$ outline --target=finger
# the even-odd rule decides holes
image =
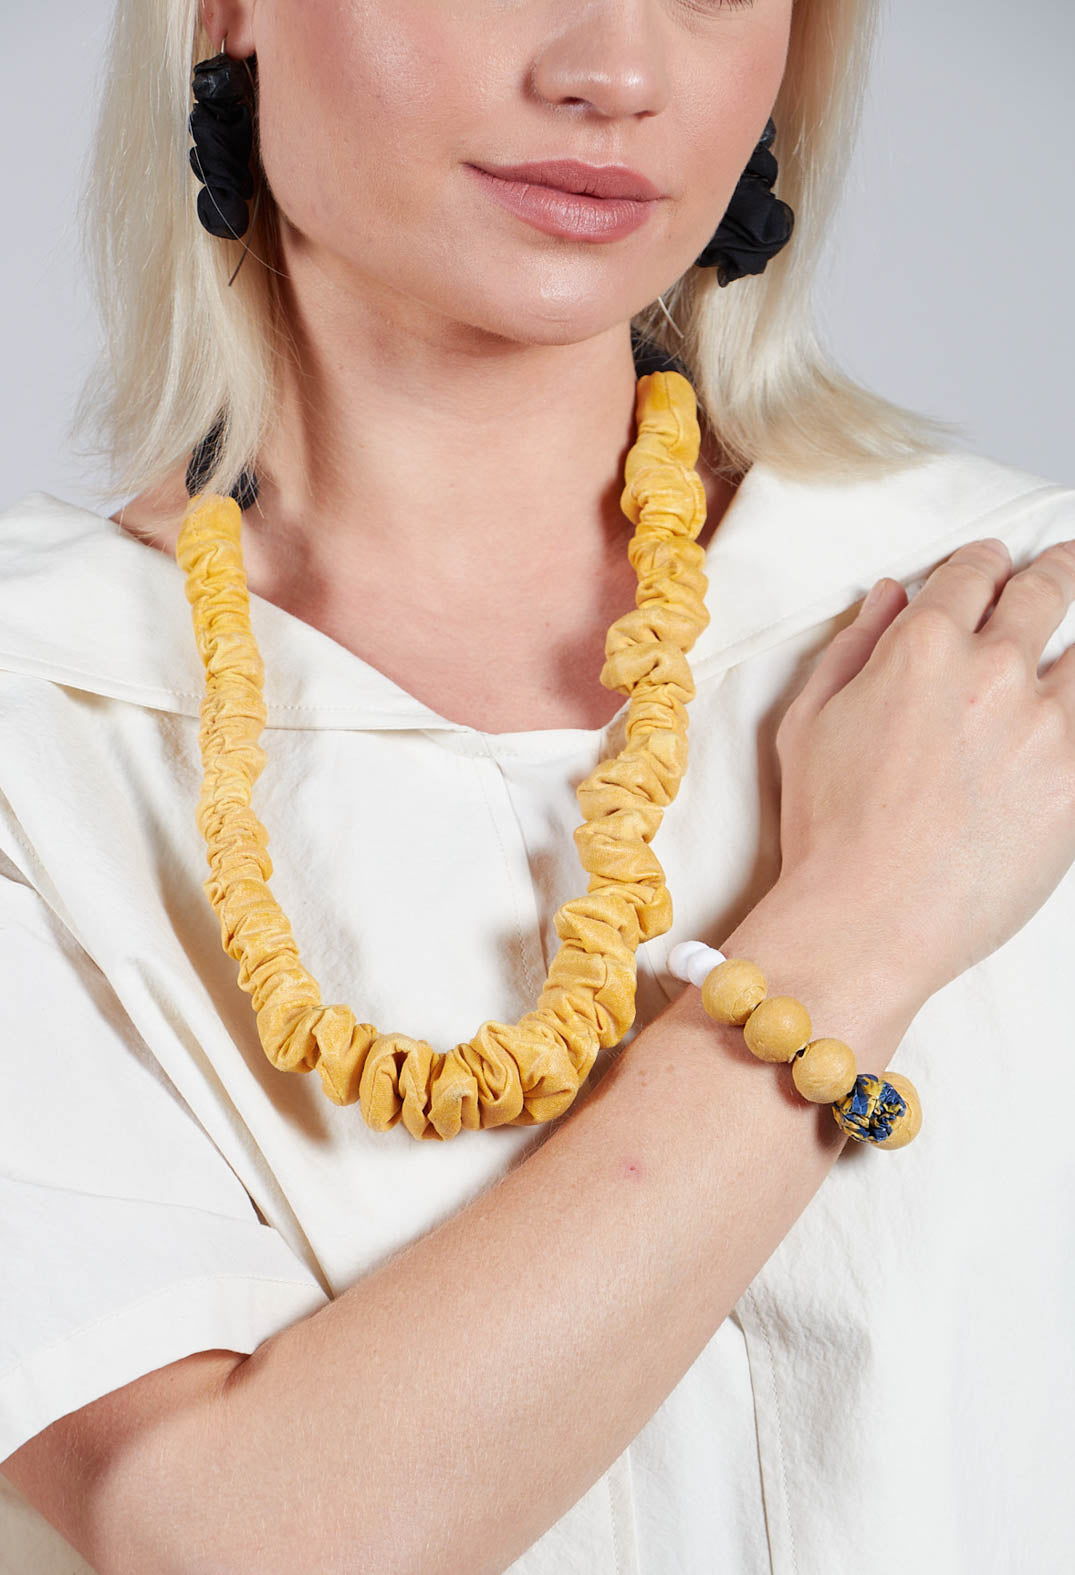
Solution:
[[[993,634],[1015,638],[1025,645],[1035,668],[1039,665],[1044,647],[1065,617],[1075,597],[1075,543],[1063,542],[1048,547],[1029,565],[1011,576],[998,598],[995,608],[981,632],[987,638]]]
[[[1071,710],[1075,713],[1075,645],[1070,645],[1053,661],[1045,666],[1038,675],[1043,690],[1051,691],[1064,700]]]
[[[910,605],[907,615],[908,619],[929,606],[940,606],[970,632],[975,632],[1011,574],[1011,556],[1005,544],[997,538],[988,538],[963,544],[933,571]]]
[[[907,604],[907,594],[902,584],[886,577],[877,582],[863,601],[854,620],[839,631],[826,648],[787,714],[803,718],[815,716],[829,699],[859,673],[868,660],[878,640],[892,621]]]

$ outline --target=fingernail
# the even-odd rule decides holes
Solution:
[[[887,584],[887,580],[881,580],[872,587],[865,599],[863,603],[863,611],[868,610],[877,604],[881,599],[885,591]]]

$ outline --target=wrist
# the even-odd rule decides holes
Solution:
[[[859,1071],[879,1073],[886,1069],[922,1003],[908,981],[871,943],[869,932],[852,907],[778,882],[727,937],[716,943],[726,957],[745,957],[764,973],[769,996],[788,995],[798,999],[811,1017],[811,1038],[832,1037],[845,1041],[854,1052]],[[693,1016],[703,1015],[700,990],[687,984],[676,1006]]]

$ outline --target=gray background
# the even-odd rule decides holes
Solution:
[[[961,445],[1046,478],[1075,485],[1072,424],[1075,215],[1070,153],[1075,143],[1075,4],[1070,0],[888,0],[859,147],[818,290],[820,325],[839,362],[855,377],[891,399],[962,424]],[[0,508],[36,488],[80,504],[95,477],[88,462],[69,451],[63,433],[99,332],[81,272],[72,213],[92,119],[94,86],[111,12],[110,0],[3,0],[7,51],[0,66],[0,129],[5,156],[5,219],[0,261],[6,382],[0,438]]]

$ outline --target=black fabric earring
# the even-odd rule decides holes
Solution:
[[[745,170],[741,176],[723,219],[710,241],[696,260],[695,265],[716,267],[719,286],[724,287],[745,275],[762,273],[769,260],[785,246],[792,235],[795,214],[788,204],[775,196],[772,190],[778,171],[777,159],[769,150],[776,133],[775,122],[770,118]]]
[[[254,67],[257,59],[235,60],[223,52],[194,66],[193,89],[196,102],[188,122],[195,145],[189,152],[191,168],[204,187],[198,194],[197,209],[200,222],[215,237],[240,239],[249,226],[249,201],[255,190],[250,164],[253,146]]]
[[[204,483],[216,461],[217,451],[223,429],[223,418],[219,416],[212,428],[194,449],[185,476],[186,489],[191,498],[204,489]],[[237,482],[229,494],[238,503],[241,510],[250,509],[258,498],[258,479],[255,471],[248,466],[242,472]]]
[[[635,374],[637,379],[656,371],[677,371],[690,381],[690,375],[684,362],[673,354],[663,350],[653,341],[645,337],[632,323],[630,331]]]

